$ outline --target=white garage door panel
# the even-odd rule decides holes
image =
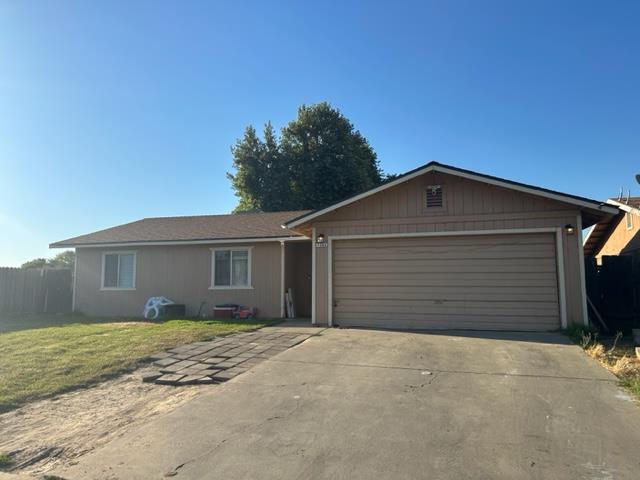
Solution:
[[[400,328],[457,328],[521,330],[551,330],[559,327],[559,315],[554,234],[519,234],[494,236],[434,237],[358,240],[338,240],[333,243],[333,277],[334,323],[342,325]]]

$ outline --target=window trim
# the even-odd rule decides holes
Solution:
[[[211,252],[211,274],[209,290],[250,290],[254,288],[252,282],[252,252],[253,248],[252,246],[244,247],[224,247],[210,248]],[[231,285],[217,286],[215,284],[215,253],[218,251],[227,251],[231,252],[236,251],[247,251],[247,285],[243,286],[235,286]],[[233,273],[232,268],[230,268],[230,277]],[[232,253],[230,256],[230,262],[232,262]]]
[[[633,216],[632,212],[626,212],[625,217],[626,226],[626,230],[632,230],[634,226],[633,217]]]
[[[129,251],[118,250],[120,251],[106,251],[102,252],[101,286],[100,291],[132,291],[136,290],[137,262],[137,252],[133,250]],[[133,254],[133,272],[132,287],[107,287],[104,285],[105,275],[105,264],[107,255],[124,255],[127,254]]]

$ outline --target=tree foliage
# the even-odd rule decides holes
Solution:
[[[75,254],[73,250],[68,250],[59,253],[50,259],[38,258],[31,260],[22,264],[21,268],[42,268],[46,267],[51,268],[73,268],[75,260]]]
[[[247,211],[251,210],[272,211],[321,208],[380,185],[385,178],[380,169],[376,155],[366,139],[338,110],[325,102],[309,106],[302,105],[298,110],[297,118],[284,127],[278,139],[270,122],[265,125],[263,139],[259,138],[254,127],[250,126],[232,148],[235,174],[227,174],[240,201],[235,211]]]

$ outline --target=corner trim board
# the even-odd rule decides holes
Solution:
[[[585,241],[582,240],[582,222],[581,215],[579,213],[576,220],[576,227],[577,233],[579,270],[581,287],[581,300],[583,312],[583,323],[585,327],[589,327],[589,320],[587,302],[586,282],[585,267],[585,258],[583,245]]]
[[[317,228],[313,227],[312,232],[312,246],[311,244],[312,252],[312,287],[311,304],[311,321],[312,325],[316,325],[317,321],[316,312],[316,252],[315,243],[316,233],[316,229]]]
[[[281,240],[280,245],[281,263],[280,268],[280,317],[285,319],[285,242]]]
[[[77,275],[78,253],[78,248],[74,249],[74,267],[73,271],[72,298],[72,312],[75,313],[76,311],[76,297]]]
[[[567,313],[566,290],[564,260],[563,237],[563,228],[556,228],[556,258],[558,274],[557,275],[558,282],[559,300],[561,323],[561,328],[567,328]]]

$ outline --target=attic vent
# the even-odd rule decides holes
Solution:
[[[428,185],[426,191],[426,208],[439,208],[443,207],[443,202],[442,189],[441,185]]]

